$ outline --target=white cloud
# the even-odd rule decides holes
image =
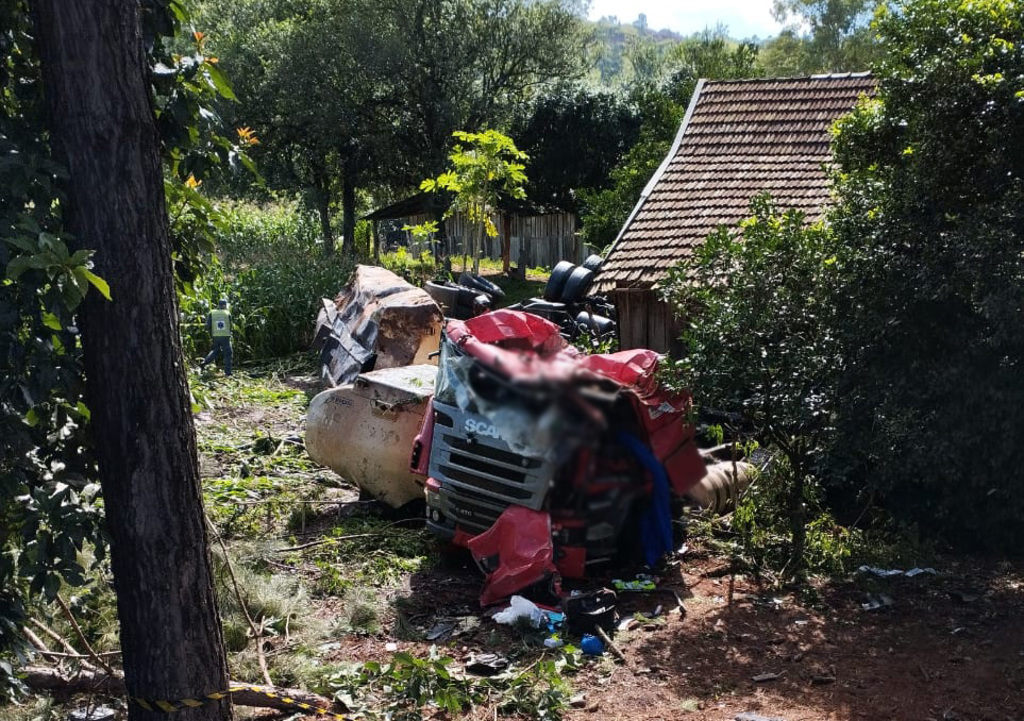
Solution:
[[[617,16],[620,22],[629,23],[634,21],[640,13],[646,14],[649,27],[653,29],[669,28],[684,35],[702,30],[706,27],[713,27],[720,22],[728,26],[730,35],[737,38],[757,36],[763,38],[777,33],[781,26],[771,17],[772,0],[715,0],[711,2],[684,0],[592,0],[590,14],[591,19],[612,15]]]

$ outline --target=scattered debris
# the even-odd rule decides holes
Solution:
[[[778,717],[768,717],[752,712],[744,712],[734,716],[734,721],[786,721],[786,719]]]
[[[69,721],[111,721],[116,717],[117,713],[115,710],[106,706],[101,705],[99,706],[90,706],[73,709],[68,715]]]
[[[609,589],[599,589],[586,593],[578,593],[564,600],[564,606],[568,629],[575,634],[592,633],[596,627],[602,626],[613,627],[618,598],[615,592]]]
[[[556,634],[555,634],[545,639],[543,643],[545,647],[550,649],[559,648],[563,646],[564,644],[560,637]]]
[[[984,592],[973,589],[959,589],[950,591],[949,592],[950,597],[963,603],[972,603],[977,601],[984,596]]]
[[[608,635],[600,625],[595,627],[595,631],[597,635],[605,645],[617,658],[625,663],[627,659],[625,655],[621,650]]]
[[[881,578],[901,577],[913,578],[919,575],[938,575],[938,571],[932,567],[924,568],[916,567],[905,571],[900,569],[885,569],[877,567],[872,567],[865,565],[858,567],[858,573],[872,575]]]
[[[571,697],[569,703],[570,707],[575,708],[585,708],[587,704],[586,703],[586,698],[584,693],[579,693]]]
[[[657,583],[655,578],[646,574],[639,574],[632,580],[628,581],[624,581],[620,579],[613,579],[612,584],[613,588],[617,591],[630,591],[634,592],[643,591],[652,591],[657,590]]]
[[[784,676],[784,672],[766,672],[753,676],[752,679],[755,683],[763,683],[780,679]]]
[[[493,620],[499,624],[512,625],[523,619],[535,627],[540,627],[544,624],[546,619],[544,611],[531,601],[519,595],[513,595],[510,600],[510,606],[494,615]]]
[[[605,648],[601,640],[596,636],[589,634],[584,634],[581,640],[580,649],[585,655],[592,656],[596,656],[603,655]]]
[[[485,653],[472,656],[465,666],[465,670],[469,673],[484,676],[493,676],[498,674],[505,670],[509,667],[509,662],[507,658],[493,653]]]
[[[393,653],[398,651],[398,647],[397,643],[393,642],[388,642],[385,646],[385,651],[389,653]]]
[[[428,281],[423,288],[441,307],[445,316],[465,320],[491,310],[498,299],[505,296],[502,289],[487,279],[475,274],[463,272],[457,282],[438,282]]]
[[[457,621],[452,619],[440,619],[424,634],[425,640],[432,641],[442,639],[452,633],[459,625]]]
[[[895,605],[894,599],[890,596],[886,594],[880,594],[876,596],[869,596],[867,602],[861,604],[862,611],[875,611],[890,608]]]

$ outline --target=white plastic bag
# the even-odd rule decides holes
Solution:
[[[498,624],[512,625],[522,618],[528,619],[534,627],[539,627],[545,622],[545,613],[534,603],[518,595],[513,595],[510,600],[511,606],[495,614],[493,618]]]

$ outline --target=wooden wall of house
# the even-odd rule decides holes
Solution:
[[[622,349],[647,348],[662,353],[680,354],[681,349],[679,341],[679,325],[669,304],[661,300],[656,291],[648,289],[617,289],[610,294],[616,306],[619,329],[620,344]]]

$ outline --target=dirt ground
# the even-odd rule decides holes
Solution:
[[[1024,718],[1024,570],[1020,566],[983,564],[967,559],[940,558],[941,574],[874,582],[867,580],[817,586],[818,600],[808,603],[786,594],[766,592],[745,577],[721,576],[723,562],[699,552],[689,552],[667,570],[657,592],[622,594],[620,618],[638,613],[652,620],[640,620],[614,637],[628,661],[613,663],[610,656],[592,662],[570,679],[575,694],[583,693],[582,708],[569,712],[568,719],[678,719],[725,721],[745,712],[788,721],[835,721],[852,719],[1017,721]],[[449,566],[413,576],[399,594],[407,620],[426,630],[439,617],[478,616],[476,599],[481,579],[474,569]],[[479,650],[498,651],[514,648],[516,640],[486,617],[475,629],[448,642],[446,651],[458,661]],[[343,644],[337,656],[355,660],[386,660],[390,632],[375,638],[354,638]],[[894,601],[889,609],[864,612],[860,604],[882,592]],[[431,643],[398,641],[400,650],[426,655]],[[683,599],[683,613],[677,612],[670,589]]]
[[[929,560],[939,574],[883,579],[856,573],[834,583],[819,582],[803,597],[762,587],[749,577],[731,575],[727,561],[704,551],[699,540],[691,540],[689,549],[662,568],[657,592],[621,594],[620,619],[639,614],[631,627],[614,635],[627,660],[619,663],[609,655],[587,660],[569,679],[576,702],[565,714],[568,719],[673,719],[725,721],[746,713],[788,721],[836,721],[850,719],[1024,721],[1024,565],[948,557]],[[454,554],[376,590],[382,610],[378,632],[346,635],[324,661],[388,661],[388,643],[422,657],[435,645],[460,665],[475,651],[506,653],[515,664],[526,665],[545,654],[540,635],[531,638],[482,616],[477,599],[483,579],[465,556]],[[275,409],[259,420],[258,398],[248,410],[225,406],[200,418],[200,429],[214,421],[272,426],[274,436],[301,434],[301,401]],[[331,619],[345,612],[346,598],[327,594],[315,599],[317,615]],[[349,511],[342,503],[318,520],[326,532]],[[422,640],[441,618],[455,624],[455,630],[430,641]],[[310,396],[313,390],[308,378],[286,377],[281,382]],[[883,609],[863,610],[862,604],[884,594],[892,603]],[[495,718],[494,709],[475,709],[469,718]],[[591,579],[582,587],[599,587],[609,582],[610,576]]]

